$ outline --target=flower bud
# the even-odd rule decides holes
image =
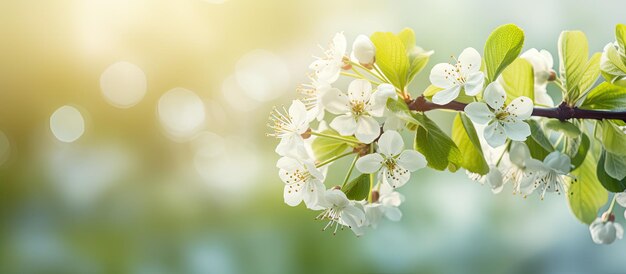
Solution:
[[[375,58],[375,47],[371,40],[367,36],[363,35],[359,35],[355,40],[353,44],[353,54],[354,56],[360,64],[366,67],[370,67],[374,64]]]
[[[602,218],[598,218],[591,224],[589,228],[593,242],[597,244],[609,244],[613,243],[617,239],[621,239],[623,236],[623,229],[621,225],[610,220],[611,214],[608,216],[603,216]],[[604,217],[608,217],[606,222]]]

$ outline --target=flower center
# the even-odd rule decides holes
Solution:
[[[505,119],[510,115],[510,113],[505,111],[500,111],[495,113],[496,119],[500,120],[504,120]]]
[[[365,111],[365,103],[362,101],[358,101],[355,100],[351,101],[351,110],[354,116],[358,116],[362,115]]]
[[[396,164],[396,159],[392,158],[387,158],[383,163],[384,166],[392,173],[395,168],[397,163]]]
[[[293,123],[293,119],[288,113],[286,109],[282,109],[284,113],[282,113],[277,109],[275,108],[270,117],[270,123],[267,125],[275,132],[267,135],[275,137],[280,138],[290,133],[296,132],[296,130],[292,123]]]

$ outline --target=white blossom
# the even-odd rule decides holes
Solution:
[[[309,121],[307,117],[307,111],[305,106],[300,100],[293,100],[288,112],[284,107],[282,112],[275,108],[270,117],[269,127],[275,131],[267,135],[281,139],[275,150],[281,156],[295,155],[300,153],[304,150],[302,134],[306,132],[309,128]]]
[[[473,48],[466,48],[460,55],[455,65],[447,63],[439,63],[432,68],[430,75],[430,81],[434,86],[444,89],[437,93],[432,97],[432,101],[437,104],[442,105],[449,103],[458,97],[462,88],[464,89],[466,95],[470,96],[474,96],[478,94],[482,91],[484,83],[484,74],[480,71],[481,63],[481,55]]]
[[[596,218],[589,227],[589,228],[593,242],[597,244],[609,244],[613,243],[617,239],[623,239],[623,229],[621,225],[613,220],[605,220],[605,218]]]
[[[334,37],[329,47],[325,52],[323,57],[319,57],[308,67],[313,70],[314,70],[317,77],[320,80],[330,84],[334,83],[339,77],[341,70],[344,65],[344,59],[347,47],[347,42],[343,33],[337,33]]]
[[[550,78],[554,76],[555,73],[553,69],[553,56],[546,50],[542,50],[540,51],[534,48],[531,48],[519,56],[528,61],[532,65],[534,73],[534,99],[537,104],[547,106],[554,106],[554,101],[547,92],[547,85]]]
[[[375,140],[380,135],[380,126],[374,117],[382,117],[386,105],[387,99],[396,95],[394,87],[388,84],[383,84],[379,85],[376,92],[372,92],[372,85],[366,80],[358,79],[352,81],[349,85],[347,94],[333,88],[324,94],[322,101],[327,111],[337,115],[330,124],[330,127],[336,130],[340,135],[345,136],[354,135],[360,141],[367,144]]]
[[[285,184],[284,191],[284,199],[285,203],[291,206],[296,206],[303,201],[309,209],[321,209],[320,203],[323,201],[325,188],[323,182],[324,178],[323,174],[315,165],[312,160],[304,159],[299,159],[288,157],[283,157],[278,160],[277,165],[279,169],[279,176]]]
[[[509,163],[502,169],[506,170],[504,178],[505,182],[511,182],[513,185],[514,193],[522,194],[524,197],[533,192],[535,188],[534,183],[543,170],[543,163],[540,161],[531,157],[529,148],[524,142],[512,142],[509,151]]]
[[[367,36],[363,35],[359,35],[355,40],[353,44],[352,50],[352,54],[357,61],[362,65],[367,67],[373,65],[375,58],[375,47],[371,40]]]
[[[357,236],[363,235],[362,227],[366,222],[366,218],[365,214],[361,209],[357,207],[354,201],[350,201],[342,191],[337,189],[330,189],[325,191],[324,196],[323,203],[320,204],[324,210],[316,219],[329,220],[328,224],[322,229],[325,230],[334,226],[334,235],[340,226],[342,228],[346,226],[352,229]]]
[[[427,163],[424,156],[420,153],[414,150],[404,150],[404,143],[399,133],[395,131],[387,131],[380,136],[378,143],[378,153],[369,154],[358,159],[356,163],[357,169],[364,173],[378,173],[383,182],[394,188],[403,186],[410,178],[410,173],[425,167]]]
[[[512,140],[517,141],[525,141],[530,134],[530,127],[524,120],[529,119],[533,110],[533,103],[528,97],[522,96],[516,98],[508,105],[505,104],[506,94],[501,85],[496,81],[488,85],[484,93],[484,99],[487,103],[481,102],[474,102],[469,104],[465,107],[465,111],[472,121],[479,124],[487,124],[484,130],[484,136],[488,144],[493,147],[497,147],[503,145],[508,137]]]
[[[402,195],[386,184],[381,184],[378,186],[380,190],[376,192],[379,196],[377,201],[370,203],[365,202],[364,207],[368,225],[376,228],[381,219],[384,217],[392,221],[398,221],[402,218],[402,213],[398,208],[404,199]]]
[[[541,188],[541,198],[543,199],[546,192],[555,192],[558,194],[566,192],[567,185],[565,179],[572,176],[569,173],[571,169],[571,161],[570,157],[558,151],[553,151],[544,159],[536,178],[535,178],[533,187],[531,189]]]
[[[307,110],[307,117],[308,121],[312,121],[316,119],[320,122],[323,118],[325,113],[325,109],[322,102],[322,97],[328,90],[333,89],[330,84],[318,79],[312,78],[309,84],[303,84],[298,87],[297,91],[305,97],[302,100]]]
[[[469,176],[472,180],[480,182],[482,184],[486,184],[490,186],[493,193],[496,194],[501,192],[503,188],[504,184],[504,177],[502,173],[499,168],[493,165],[489,165],[489,171],[487,174],[483,175],[467,172]]]

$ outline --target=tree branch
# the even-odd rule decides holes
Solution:
[[[600,120],[607,119],[622,120],[626,122],[626,111],[614,111],[592,110],[581,109],[576,107],[571,107],[563,102],[558,107],[550,108],[534,108],[532,114],[534,116],[544,117],[557,119],[564,121],[571,119],[591,119]],[[424,96],[420,96],[415,99],[407,101],[408,109],[420,112],[424,112],[437,109],[444,109],[458,111],[464,111],[464,109],[467,104],[455,101],[449,103],[444,105],[439,105],[426,100]]]

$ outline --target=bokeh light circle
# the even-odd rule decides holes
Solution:
[[[85,122],[83,117],[79,110],[71,106],[65,105],[56,110],[50,117],[50,129],[55,137],[60,141],[64,142],[69,143],[73,142],[80,138],[84,133],[85,129]]]
[[[145,96],[147,89],[147,83],[146,76],[142,69],[132,63],[126,62],[118,62],[109,66],[101,75],[100,82],[101,91],[105,99],[112,105],[119,108],[129,108],[139,103]]]
[[[182,88],[174,88],[161,96],[158,103],[157,110],[159,119],[163,127],[172,137],[179,138],[187,138],[192,136],[203,126],[206,116],[204,104],[201,98],[195,92]]]
[[[259,102],[265,102],[273,100],[279,97],[289,89],[290,81],[290,76],[289,69],[286,63],[282,58],[275,54],[266,50],[257,49],[246,54],[239,59],[236,65],[235,75],[238,83],[248,97]]]

